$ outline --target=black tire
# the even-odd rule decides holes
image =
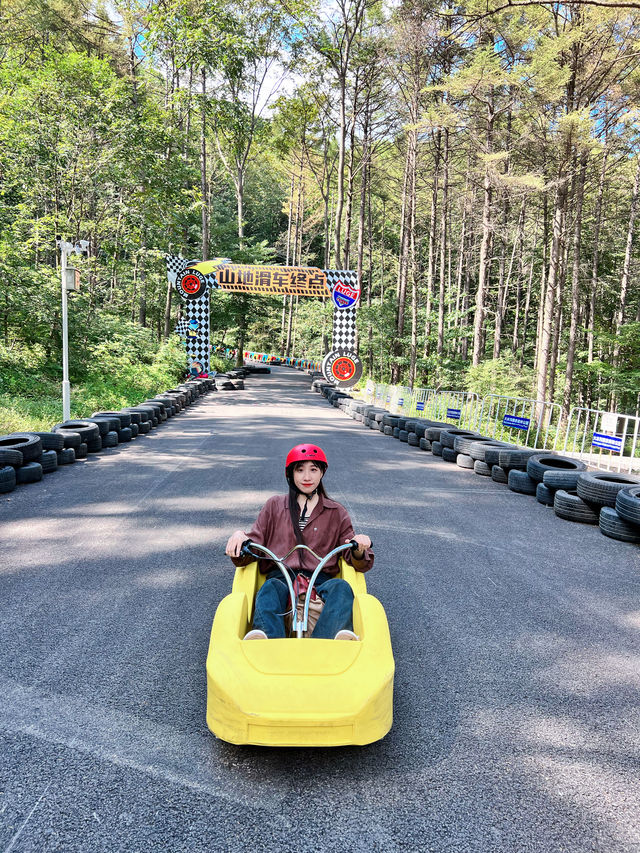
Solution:
[[[419,439],[423,438],[426,430],[428,427],[428,422],[424,422],[420,420],[415,420],[413,423],[413,431]]]
[[[489,440],[487,441],[472,441],[469,447],[468,454],[475,460],[480,460],[488,463],[485,457],[488,449],[498,449],[509,447],[505,443],[493,440]],[[498,464],[496,455],[496,460],[493,464]]]
[[[144,421],[146,422],[141,422],[139,425],[139,433],[142,434],[146,434],[151,431],[152,427],[152,423],[149,421]]]
[[[364,417],[363,419],[363,423],[365,427],[369,428],[371,423],[369,418],[368,417]]]
[[[124,409],[123,411],[128,411],[131,416],[131,424],[135,424],[139,426],[139,425],[143,419],[143,415],[139,412],[135,412]]]
[[[102,438],[103,444],[103,448],[112,448],[118,446],[118,431],[111,430]]]
[[[563,519],[581,523],[594,524],[598,524],[599,520],[599,513],[597,507],[592,507],[586,502],[575,492],[561,489],[555,492],[554,501],[554,511],[557,516]]]
[[[511,491],[518,493],[529,495],[535,495],[536,491],[537,483],[529,476],[527,472],[514,469],[508,472],[508,486]]]
[[[84,459],[87,458],[88,452],[87,446],[84,442],[79,445],[79,447],[75,449],[76,460]]]
[[[392,436],[393,434],[393,427],[389,425],[383,425],[383,430],[384,434],[388,436]]]
[[[457,436],[454,442],[454,448],[459,454],[470,455],[471,446],[478,443],[483,443],[493,441],[490,438],[476,435],[471,437],[465,436]]]
[[[393,438],[398,439],[399,437],[399,432],[400,434],[399,426],[398,428],[397,426],[393,428],[392,434]]]
[[[164,397],[157,397],[152,400],[162,405],[167,416],[168,419],[173,416],[175,412],[175,409],[171,400]]]
[[[39,459],[42,453],[42,441],[38,436],[32,433],[14,433],[9,435],[0,436],[0,448],[5,449],[17,450],[22,454],[23,460],[23,464],[31,461],[35,461]]]
[[[21,451],[4,447],[0,447],[0,467],[12,466],[13,467],[18,467],[23,464],[24,459]]]
[[[493,481],[499,483],[504,484],[508,483],[507,475],[503,469],[498,465],[493,465],[491,469],[491,477]]]
[[[36,432],[32,434],[39,436],[41,440],[43,450],[52,450],[56,451],[64,449],[64,437],[58,433],[50,432]]]
[[[429,427],[425,429],[425,435],[424,437],[431,441],[439,441],[440,437],[440,433],[443,431],[444,427]]]
[[[403,429],[399,429],[399,433],[398,437],[401,442],[405,442],[405,444],[408,440],[408,434],[407,430]]]
[[[96,453],[102,450],[102,439],[100,435],[96,436],[98,437],[88,440],[86,443],[88,453]]]
[[[535,455],[537,451],[521,448],[517,449],[503,449],[499,451],[498,462],[499,466],[507,473],[511,470],[515,470],[526,471],[527,464],[528,460],[531,456]]]
[[[57,470],[58,462],[57,454],[55,450],[44,450],[40,460],[44,474],[52,473]]]
[[[146,422],[151,422],[153,415],[153,411],[151,408],[143,407],[130,408],[122,411],[128,411],[132,414],[136,414],[139,415],[140,419],[139,423]]]
[[[389,426],[393,427],[398,425],[399,417],[394,415],[386,414],[382,416],[382,421],[385,426]]]
[[[113,423],[118,423],[117,419],[114,419],[104,416],[100,417],[93,417],[86,419],[98,425],[100,436],[102,437],[107,434],[109,430],[114,428]]]
[[[415,447],[419,447],[419,442],[420,440],[415,432],[409,433],[407,441],[408,445]]]
[[[162,421],[167,420],[170,416],[169,411],[171,407],[167,401],[161,400],[157,398],[153,398],[150,402],[159,406],[160,406],[160,414]],[[129,426],[129,424],[123,424],[123,426]]]
[[[476,438],[478,437],[476,433],[470,431],[462,430],[455,428],[446,429],[441,431],[439,440],[442,445],[451,449],[454,449],[454,442],[457,437],[463,437]]]
[[[12,465],[7,465],[0,467],[0,494],[7,493],[15,489],[17,481],[16,470]]]
[[[81,445],[82,441],[81,436],[77,433],[70,431],[65,431],[60,433],[62,434],[64,441],[64,447],[67,448],[77,449]]]
[[[131,422],[131,414],[126,411],[101,411],[93,413],[92,417],[103,417],[114,418],[118,420],[121,427],[128,427]]]
[[[451,447],[442,446],[442,459],[447,462],[451,463],[455,463],[458,455],[456,451]]]
[[[419,446],[421,450],[426,451],[431,451],[432,446],[432,442],[425,438],[420,438],[419,441]]]
[[[68,447],[70,448],[64,448],[57,453],[58,465],[62,465],[74,463],[76,461],[76,457],[74,448]]]
[[[40,481],[43,477],[43,470],[42,466],[39,462],[29,461],[16,471],[16,482],[19,484],[26,484]]]
[[[497,445],[493,446],[487,445],[484,454],[484,461],[490,466],[499,465],[499,455],[501,451],[505,449],[505,445]]]
[[[474,461],[471,456],[463,453],[458,453],[456,460],[456,464],[460,467],[466,469],[473,470],[474,465]]]
[[[158,423],[162,419],[161,414],[161,404],[150,401],[145,401],[143,405],[153,410],[153,416]]]
[[[554,502],[555,490],[550,488],[542,482],[538,482],[536,489],[536,498],[539,503],[548,506],[553,506]]]
[[[119,442],[124,443],[130,442],[132,439],[132,433],[130,427],[124,427],[118,431],[118,438]]]
[[[586,470],[586,465],[580,461],[566,457],[547,454],[537,454],[530,457],[527,461],[527,472],[532,479],[539,483],[544,481],[544,476],[547,471],[559,471],[562,473]]]
[[[599,526],[602,533],[609,537],[620,541],[640,544],[640,529],[635,525],[629,523],[619,515],[614,508],[604,505],[601,509],[599,519]]]
[[[139,433],[139,425],[134,423],[131,423],[129,427],[130,430],[133,438],[137,437]]]
[[[87,421],[75,421],[72,420],[57,424],[53,428],[54,431],[61,432],[69,431],[78,433],[81,436],[82,442],[87,443],[87,441],[99,436],[99,429],[97,424]]]
[[[474,464],[473,469],[475,473],[481,476],[491,476],[492,471],[490,466],[482,460],[474,460]]]
[[[622,489],[617,493],[616,500],[616,510],[619,516],[625,521],[634,525],[640,526],[640,486],[629,486]]]
[[[553,490],[561,489],[574,492],[577,488],[577,482],[582,472],[581,470],[572,471],[552,470],[545,470],[542,482],[547,486]]]
[[[582,499],[599,506],[606,506],[615,507],[618,492],[626,487],[640,484],[640,478],[613,472],[583,472],[578,479],[577,492]]]
[[[441,443],[436,440],[431,442],[431,451],[433,455],[441,457],[443,448]]]

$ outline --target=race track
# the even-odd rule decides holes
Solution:
[[[0,853],[207,851],[592,851],[640,851],[640,548],[605,538],[595,527],[564,522],[533,499],[361,426],[309,390],[309,376],[279,367],[269,376],[249,377],[245,392],[211,393],[148,435],[70,466],[0,498]],[[357,532],[371,534],[377,558],[367,584],[387,609],[396,661],[394,725],[386,739],[363,749],[283,750],[231,746],[216,740],[206,728],[204,666],[213,613],[232,583],[233,569],[223,547],[232,529],[249,526],[266,497],[285,490],[283,463],[288,448],[302,440],[321,444],[330,460],[326,490],[349,509]]]

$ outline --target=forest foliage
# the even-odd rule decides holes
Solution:
[[[88,257],[70,259],[82,269],[83,291],[70,302],[71,379],[78,387],[137,382],[177,374],[182,348],[173,331],[181,306],[166,279],[164,252],[204,259],[221,255],[249,263],[289,263],[358,270],[362,292],[357,345],[369,377],[423,387],[495,391],[557,401],[566,415],[572,405],[636,412],[640,394],[640,284],[638,273],[640,10],[582,3],[528,3],[343,0],[323,6],[301,0],[178,0],[91,2],[79,0],[1,0],[0,22],[0,393],[30,397],[53,391],[61,379],[61,329],[57,235],[90,241]],[[318,358],[331,347],[330,303],[218,294],[212,299],[211,340],[229,345]]]

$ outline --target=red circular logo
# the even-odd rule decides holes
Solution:
[[[192,274],[183,276],[181,282],[181,286],[183,290],[187,293],[191,294],[195,293],[200,289],[201,285],[200,279],[196,276]]]
[[[346,356],[341,356],[335,360],[331,368],[332,373],[339,381],[346,381],[352,378],[356,371],[356,366],[353,360]]]

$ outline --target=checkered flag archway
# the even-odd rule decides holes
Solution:
[[[266,266],[233,264],[228,258],[217,258],[207,261],[191,260],[168,254],[166,260],[168,279],[184,301],[184,317],[179,321],[175,331],[186,340],[188,368],[200,367],[202,372],[209,372],[210,292],[217,289],[242,293],[331,297],[334,309],[333,326],[333,348],[323,361],[323,373],[327,380],[340,387],[353,387],[362,376],[362,365],[355,351],[356,341],[356,311],[360,293],[356,272],[351,270],[322,270],[311,267]]]

